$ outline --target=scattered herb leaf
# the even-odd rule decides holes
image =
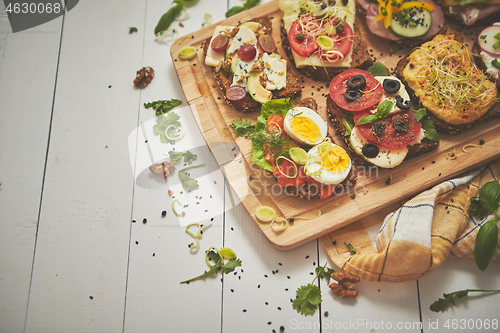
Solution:
[[[199,167],[204,166],[204,164],[200,164],[202,165],[193,166],[182,169],[178,171],[178,174],[181,180],[182,187],[186,190],[188,191],[192,191],[199,188],[199,185],[197,181],[188,176],[185,172],[191,169]]]
[[[491,290],[469,289],[465,289],[467,290],[462,290],[454,292],[448,294],[444,293],[443,296],[445,298],[439,298],[438,300],[431,304],[430,309],[431,311],[436,312],[444,311],[450,304],[455,305],[455,298],[459,299],[466,296],[471,292],[495,293],[500,292],[500,290]]]
[[[173,133],[181,128],[181,124],[179,120],[180,116],[174,112],[170,112],[163,116],[157,118],[157,123],[153,127],[154,134],[160,137],[161,142],[166,143],[171,143],[174,142],[166,138],[165,131],[171,124],[174,127],[170,129],[169,135],[169,136],[174,136]],[[172,131],[172,135],[170,133]]]
[[[344,242],[344,243],[347,247],[352,255],[356,254],[356,249],[351,245],[353,244],[347,243]]]
[[[235,15],[247,9],[253,8],[254,7],[258,4],[260,0],[246,0],[246,2],[241,6],[234,6],[229,9],[225,14],[226,19],[227,18],[231,16]]]
[[[173,150],[172,150],[168,152],[169,158],[171,162],[176,162],[180,160],[183,156],[183,152],[177,152]]]
[[[335,272],[334,270],[325,266],[318,266],[315,270],[316,273],[319,279],[324,278],[327,282],[328,283],[330,282],[331,274]]]
[[[136,27],[129,27],[129,34],[136,33],[138,30]]]
[[[333,271],[334,273],[333,269],[327,268],[325,263],[325,265],[315,268],[316,275],[313,281],[309,284],[303,285],[297,289],[296,293],[296,297],[292,303],[292,307],[299,313],[305,315],[314,314],[318,306],[322,301],[320,288],[313,283],[318,279],[325,278],[329,283],[330,275]]]
[[[253,133],[255,129],[255,125],[252,125],[249,121],[240,119],[236,119],[238,120],[233,120],[231,125],[229,127],[234,129],[236,134],[238,134],[238,135],[246,138],[250,138]]]
[[[159,116],[168,112],[174,108],[175,107],[181,104],[181,101],[176,99],[172,99],[168,100],[160,100],[147,103],[144,103],[144,107],[147,108],[153,108],[155,111],[156,116]]]
[[[181,284],[187,283],[204,278],[208,276],[216,274],[222,270],[226,274],[233,271],[236,267],[241,266],[241,259],[236,259],[236,255],[224,263],[224,259],[218,251],[217,252],[211,249],[205,253],[207,262],[211,261],[214,264],[207,270],[202,274],[193,278],[181,282]],[[223,251],[223,249],[230,250],[234,255],[234,251],[229,248],[221,248],[220,251]]]
[[[157,35],[162,32],[167,30],[170,26],[174,20],[177,15],[182,11],[183,7],[183,0],[173,0],[173,4],[175,4],[174,6],[170,8],[167,12],[162,15],[156,26],[154,30],[154,34]]]

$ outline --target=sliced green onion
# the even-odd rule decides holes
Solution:
[[[184,137],[185,133],[183,129],[181,128],[179,128],[178,135],[174,137],[169,135],[168,133],[169,129],[174,128],[172,129],[177,129],[177,126],[172,124],[173,125],[169,125],[165,130],[165,136],[168,140],[173,141],[178,141]]]
[[[282,217],[276,217],[271,223],[271,229],[276,232],[280,232],[283,231],[288,228],[289,224],[288,225],[288,220]]]
[[[256,211],[256,217],[262,222],[266,222],[264,223],[270,222],[276,218],[276,212],[272,207],[266,206],[259,206]]]
[[[185,46],[187,47],[183,47],[179,52],[179,57],[184,60],[186,60],[194,58],[196,55],[196,48],[195,48],[191,46]]]
[[[310,157],[304,149],[299,147],[292,147],[291,149],[290,147],[289,154],[290,156],[293,161],[299,164],[305,164],[309,161]]]
[[[177,198],[175,198],[172,203],[172,209],[174,213],[177,217],[180,217],[182,214],[176,211],[175,206],[176,202],[179,206],[183,206],[182,205],[179,199]]]

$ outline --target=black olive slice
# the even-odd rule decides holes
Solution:
[[[349,88],[353,90],[356,89],[363,89],[366,85],[366,78],[362,75],[356,75],[348,79],[346,83]]]
[[[364,156],[368,158],[372,158],[376,157],[379,153],[379,149],[377,146],[370,143],[366,144],[362,147],[362,152]]]
[[[401,119],[396,119],[394,122],[394,128],[397,132],[404,133],[408,132],[409,130],[409,124],[405,121]]]
[[[401,83],[397,80],[391,79],[384,79],[383,84],[383,89],[388,93],[395,93],[399,91]]]
[[[399,95],[397,96],[396,97],[396,106],[401,109],[410,109],[411,107],[411,102],[410,100],[406,101],[404,101],[402,97]]]
[[[345,95],[346,99],[347,99],[350,101],[354,101],[358,99],[362,96],[362,94],[360,90],[352,90],[348,89],[347,91],[346,89]]]
[[[378,122],[373,123],[372,128],[372,130],[375,135],[381,135],[385,132],[386,128],[385,124],[381,121],[376,121]]]

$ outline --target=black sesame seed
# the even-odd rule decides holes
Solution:
[[[164,209],[161,214],[163,218],[164,217],[165,217],[167,213]]]
[[[391,182],[391,178],[388,178],[385,182],[386,185],[390,185]]]
[[[93,300],[93,296],[89,296],[89,299]]]
[[[132,223],[136,223],[136,220],[132,220]]]
[[[334,246],[338,243],[334,240],[332,243],[333,246],[334,244]]]
[[[245,309],[243,309],[243,312],[247,312],[247,310]]]
[[[146,224],[147,223],[147,219],[145,217],[142,222],[144,223],[142,224]]]
[[[479,140],[479,145],[484,145],[485,141],[482,139]]]
[[[139,242],[137,241],[135,241],[135,244],[139,244]]]

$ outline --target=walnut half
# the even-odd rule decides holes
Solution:
[[[338,282],[336,283],[331,283],[329,286],[333,293],[337,295],[341,298],[351,297],[354,298],[357,296],[358,292],[355,288],[354,283],[360,282],[359,278],[347,272],[343,271],[337,273],[335,272],[331,274],[331,278]]]
[[[150,166],[149,169],[152,172],[159,175],[163,175],[165,180],[167,180],[168,175],[172,172],[176,170],[175,169],[176,162],[165,162],[167,161],[160,163],[156,163]]]
[[[136,77],[133,82],[135,87],[141,89],[145,87],[151,82],[154,77],[154,72],[153,68],[149,67],[144,67],[142,68],[136,72]]]

